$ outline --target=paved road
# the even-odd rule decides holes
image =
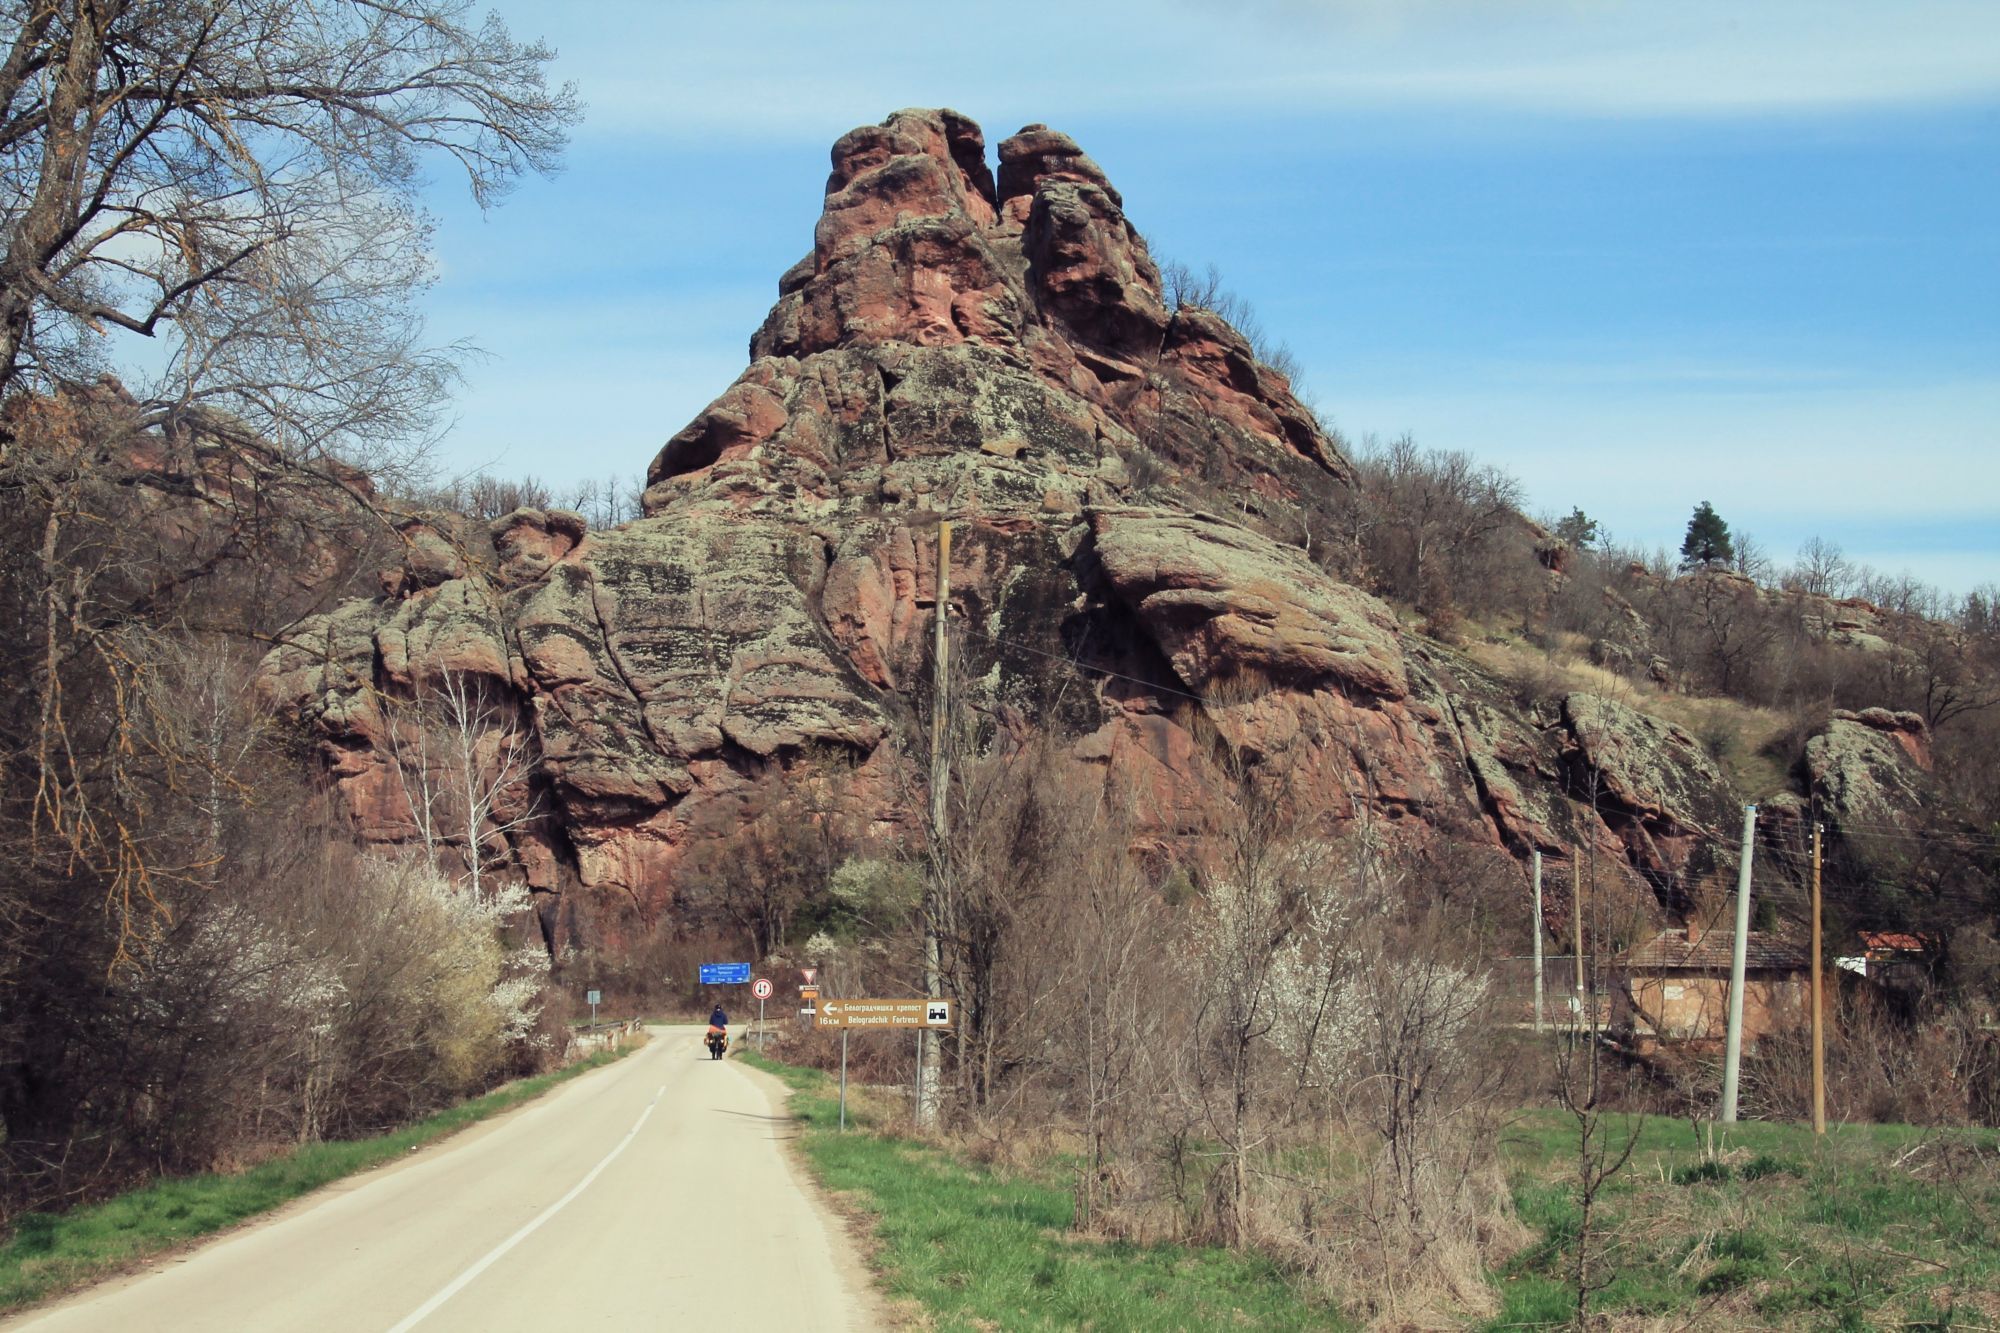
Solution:
[[[334,1185],[265,1222],[3,1326],[11,1333],[239,1333],[246,1330],[393,1333],[688,1329],[859,1330],[877,1327],[878,1314],[844,1234],[795,1173],[782,1141],[791,1133],[775,1082],[730,1060],[711,1063],[692,1028],[654,1028],[652,1043],[633,1056],[564,1085],[543,1100],[392,1166]]]

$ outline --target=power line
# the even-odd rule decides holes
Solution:
[[[1151,691],[1206,705],[1209,701],[1199,694],[1082,661],[1068,654],[1052,652],[1006,635],[989,632],[961,619],[962,631],[988,642],[1009,647],[1051,661],[1060,662],[1085,675],[1125,681]],[[1914,843],[1934,844],[1942,842],[1961,844],[1960,850],[2000,850],[2000,836],[1977,833],[1924,833],[1878,822],[1830,820],[1836,830],[1844,835],[1851,831],[1866,837],[1899,839]],[[1860,883],[1842,876],[1831,879],[1829,889],[1837,887],[1844,899],[1877,895],[1890,890],[1909,892],[1935,903],[1984,907],[1986,898],[1975,889],[1902,889],[1897,884],[1879,881]],[[1796,873],[1805,874],[1805,852],[1786,846],[1779,825],[1760,822],[1758,847]],[[1805,891],[1782,879],[1777,884],[1763,887],[1759,895],[1782,906],[1803,907],[1807,900]],[[1739,849],[1713,837],[1707,844],[1714,858],[1713,874],[1733,865]],[[1544,858],[1551,864],[1587,859],[1551,853]],[[1637,870],[1628,864],[1621,869]]]
[[[1896,840],[1949,845],[1980,850],[2000,850],[2000,837],[1982,834],[1964,834],[1914,830],[1885,825],[1873,826],[1844,825],[1835,820],[1834,829],[1844,837],[1851,835],[1867,840]]]

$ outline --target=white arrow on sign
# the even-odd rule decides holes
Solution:
[[[837,1016],[839,1011],[837,1006],[838,1002],[830,1000],[821,1001],[820,1009],[829,1018]]]

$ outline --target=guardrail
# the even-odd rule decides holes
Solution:
[[[626,1038],[638,1032],[642,1022],[637,1017],[621,1021],[602,1021],[595,1025],[572,1026],[569,1044],[569,1055],[573,1058],[581,1058],[602,1050],[617,1049]]]

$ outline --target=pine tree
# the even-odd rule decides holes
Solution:
[[[1728,525],[1715,511],[1706,499],[1698,505],[1691,516],[1681,549],[1681,566],[1684,570],[1725,565],[1734,559],[1734,548]]]
[[[1573,508],[1570,515],[1558,521],[1554,529],[1555,535],[1577,550],[1589,550],[1598,539],[1601,532],[1598,521],[1590,518],[1579,508]]]

